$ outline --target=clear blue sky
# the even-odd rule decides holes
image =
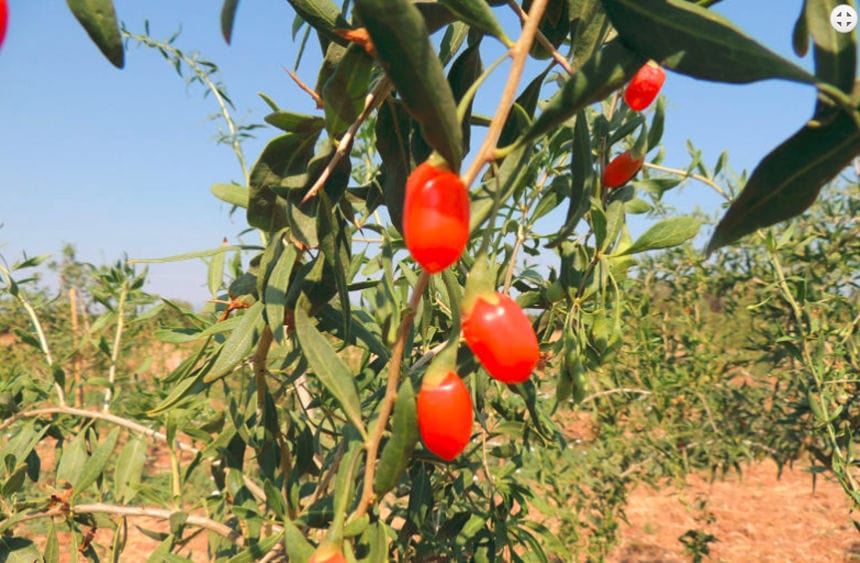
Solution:
[[[156,51],[136,47],[126,52],[126,69],[117,71],[100,54],[61,0],[10,0],[9,32],[0,54],[0,224],[0,252],[9,262],[27,254],[58,253],[64,241],[76,244],[80,259],[96,263],[112,262],[126,253],[132,258],[160,257],[216,247],[225,236],[233,243],[246,226],[242,212],[228,218],[229,207],[211,196],[210,185],[242,178],[231,149],[213,141],[219,124],[207,119],[217,108],[196,85],[188,88]],[[224,44],[219,27],[220,3],[183,0],[115,1],[119,17],[132,32],[142,32],[144,19],[149,19],[153,36],[163,39],[182,28],[177,47],[198,51],[221,68],[221,78],[237,107],[236,115],[245,123],[260,122],[269,109],[256,93],[267,93],[283,107],[302,112],[314,112],[306,96],[290,80],[281,67],[293,65],[298,48],[290,36],[294,13],[286,0],[257,0],[240,3],[231,47]],[[750,170],[765,154],[802,125],[810,116],[816,95],[810,87],[773,81],[743,86],[714,85],[670,73],[663,91],[669,101],[665,137],[667,165],[683,167],[688,161],[686,139],[692,139],[712,166],[722,150],[729,149],[732,168]],[[789,38],[801,0],[725,0],[715,8],[771,49],[794,61]],[[148,291],[200,303],[207,298],[205,265],[198,261],[151,265]],[[703,186],[691,183],[671,200],[678,208],[715,210],[720,202]],[[249,165],[276,131],[269,127],[244,145]],[[300,69],[299,76],[314,84],[318,46],[312,40],[308,48],[313,54]],[[490,114],[494,100],[480,101],[479,111]],[[810,69],[811,55],[798,63]],[[245,235],[245,242],[258,242],[254,235]]]

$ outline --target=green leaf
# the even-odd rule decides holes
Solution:
[[[60,559],[60,549],[55,524],[51,522],[45,546],[44,555],[44,559],[45,563],[59,563]]]
[[[85,441],[87,433],[82,431],[77,433],[70,443],[64,446],[62,450],[57,468],[56,482],[61,485],[65,482],[75,486],[87,462],[87,455]]]
[[[267,282],[263,295],[263,300],[265,304],[266,318],[272,333],[279,342],[283,342],[284,336],[283,326],[284,322],[287,289],[289,285],[290,279],[296,260],[296,249],[291,243],[283,250],[274,267]]]
[[[105,57],[116,67],[121,69],[124,65],[124,50],[117,18],[112,0],[67,0],[67,3],[73,14]]]
[[[343,17],[339,8],[330,0],[287,0],[299,16],[327,39],[343,45],[348,43],[345,39],[334,33],[334,29],[346,29],[351,27]]]
[[[314,547],[309,543],[305,536],[294,523],[288,520],[284,520],[283,523],[284,530],[283,531],[285,541],[286,551],[290,561],[306,561],[310,558],[314,551]]]
[[[522,142],[532,140],[554,129],[592,103],[601,100],[623,85],[640,69],[645,60],[626,47],[617,39],[606,44],[601,50],[596,52],[564,85],[547,103],[540,115],[526,132]]]
[[[305,173],[309,162],[313,155],[319,132],[306,134],[290,133],[277,137],[268,143],[252,169],[250,177],[250,191],[247,218],[250,225],[268,232],[274,232],[288,226],[287,201],[276,193],[285,177]]]
[[[823,185],[839,174],[860,152],[860,133],[853,118],[838,111],[835,118],[823,124],[809,123],[764,158],[753,172],[739,197],[735,200],[718,225],[707,247],[707,253],[731,243],[756,230],[799,215],[813,203]]]
[[[507,36],[487,3],[483,0],[439,0],[446,8],[460,20],[472,27],[497,38],[507,47],[513,47],[513,42]]]
[[[5,563],[32,563],[42,561],[42,554],[37,546],[32,540],[18,537],[4,536],[0,536],[0,559]]]
[[[247,309],[238,325],[223,344],[220,353],[210,371],[203,379],[203,383],[210,383],[228,374],[248,356],[253,346],[258,340],[260,334],[266,325],[263,316],[263,305],[262,301],[257,301]]]
[[[379,107],[375,129],[376,148],[381,158],[381,176],[379,180],[381,184],[384,199],[392,224],[398,231],[402,232],[402,217],[405,194],[405,184],[411,169],[409,154],[409,140],[410,118],[402,103],[396,100],[389,99]]]
[[[235,17],[239,2],[239,0],[224,0],[221,12],[221,28],[222,34],[227,44],[231,43],[232,32],[234,24]]]
[[[27,476],[28,466],[27,464],[22,462],[13,470],[0,489],[0,495],[8,499],[14,494],[19,492],[23,487]]]
[[[146,462],[147,444],[145,440],[138,436],[131,436],[121,451],[116,463],[114,477],[114,495],[119,503],[129,503],[137,495],[137,488],[140,483],[144,467]]]
[[[244,208],[248,207],[249,192],[248,188],[234,184],[214,184],[211,188],[211,192],[219,199],[234,206]]]
[[[74,491],[72,497],[73,499],[92,485],[101,474],[114,455],[114,451],[120,432],[120,428],[114,428],[103,442],[99,444],[88,459],[76,483],[74,483]]]
[[[538,28],[556,49],[563,43],[571,31],[569,7],[570,0],[548,0]],[[549,58],[552,54],[535,40],[529,53],[536,58],[543,59]],[[522,10],[529,13],[533,0],[522,0]]]
[[[448,76],[448,80],[456,101],[459,104],[468,90],[480,76],[483,70],[480,52],[480,42],[476,42],[465,50],[452,64]],[[462,130],[464,152],[468,152],[471,135],[471,126],[469,122],[472,111],[472,102],[470,101],[464,115]],[[479,0],[482,4],[484,0]]]
[[[264,538],[257,542],[250,542],[250,545],[242,551],[229,559],[229,563],[251,563],[262,560],[277,544],[283,540],[284,532],[280,531],[272,534]]]
[[[325,119],[320,117],[279,110],[265,116],[264,120],[271,125],[286,132],[297,133],[312,134],[320,132],[325,126]]]
[[[809,48],[809,34],[808,23],[806,17],[806,0],[804,4],[793,29],[792,40],[792,44],[795,54],[799,57],[805,57]]]
[[[629,255],[651,250],[667,248],[677,246],[695,237],[699,230],[701,224],[699,220],[692,217],[682,216],[660,221],[651,227],[643,234],[628,248],[617,255]]]
[[[296,333],[304,356],[312,370],[320,381],[339,403],[349,419],[360,431],[364,437],[366,433],[361,416],[361,406],[355,381],[350,371],[337,354],[329,343],[313,325],[311,320],[305,312],[301,302],[306,301],[306,297],[302,296],[295,310]]]
[[[423,134],[430,146],[440,153],[454,171],[458,171],[462,157],[462,135],[456,112],[456,104],[450,87],[445,77],[442,65],[429,38],[427,27],[421,14],[410,0],[356,0],[355,9],[371,36],[384,69],[405,103],[411,115],[421,124]]]
[[[374,483],[374,491],[380,499],[397,484],[401,475],[408,465],[418,440],[418,427],[416,401],[416,397],[411,381],[407,377],[400,385],[394,409],[391,436],[383,448],[378,463]]]
[[[640,54],[680,73],[701,79],[732,83],[744,83],[773,78],[778,78],[805,83],[814,83],[815,79],[801,68],[775,54],[742,32],[723,16],[684,0],[602,0],[604,8],[621,39],[627,46]]]
[[[331,139],[339,139],[356,120],[363,108],[371,76],[372,66],[372,60],[358,44],[352,44],[347,49],[337,66],[333,74],[327,80],[322,90],[327,131]]]
[[[217,297],[218,292],[221,288],[223,281],[225,262],[225,253],[219,253],[214,255],[208,266],[207,277],[207,285],[211,295],[214,299]],[[222,245],[224,246],[228,246],[225,239]]]
[[[204,258],[231,251],[250,250],[260,250],[260,246],[236,245],[223,246],[223,245],[216,248],[202,251],[198,251],[161,258],[147,259],[137,259],[129,260],[129,264],[146,263],[166,263],[187,260],[197,258]]]
[[[839,5],[844,4],[844,0],[805,0],[805,19],[808,30],[812,37],[814,45],[815,72],[818,79],[833,85],[848,94],[852,93],[857,67],[857,53],[854,33],[839,33],[830,23],[830,15],[833,9]]]
[[[570,9],[571,20],[570,24],[572,41],[573,69],[576,70],[591,57],[603,42],[609,27],[609,22],[601,4],[600,0],[572,0]]]

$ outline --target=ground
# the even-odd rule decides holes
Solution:
[[[694,529],[714,535],[717,541],[710,543],[710,561],[741,562],[828,562],[860,560],[860,534],[852,525],[847,498],[838,485],[819,476],[814,490],[811,477],[800,465],[786,469],[778,480],[776,466],[771,462],[762,462],[745,468],[742,476],[733,475],[723,481],[710,482],[700,476],[692,476],[684,488],[672,487],[657,491],[644,487],[632,493],[627,512],[629,524],[622,526],[621,543],[609,560],[615,562],[680,562],[693,560],[677,539],[688,530]],[[128,545],[122,556],[128,561],[144,561],[159,543],[141,534],[130,522]],[[206,535],[200,534],[182,554],[196,561],[206,561]],[[150,529],[166,529],[164,523],[148,519],[134,519],[134,523]],[[99,530],[95,541],[104,546],[110,546],[110,531]],[[71,553],[63,550],[60,561],[71,561]]]
[[[688,486],[682,489],[672,487],[658,492],[644,488],[633,492],[626,512],[630,523],[622,528],[622,542],[611,559],[620,562],[652,562],[691,561],[678,538],[688,530],[695,529],[714,535],[717,541],[710,544],[710,560],[732,562],[820,562],[860,560],[860,535],[852,523],[848,500],[839,485],[819,476],[814,489],[811,476],[800,463],[784,470],[781,478],[777,479],[777,466],[770,461],[745,467],[743,475],[712,483],[698,475],[688,479]],[[705,500],[704,507],[697,499]]]

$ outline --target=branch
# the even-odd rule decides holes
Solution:
[[[555,48],[542,32],[538,29],[535,35],[537,42],[552,54],[552,58],[566,71],[568,75],[573,75],[573,70],[568,60],[559,52]],[[518,16],[523,24],[527,23],[529,17],[515,0],[509,0],[508,4]]]
[[[105,421],[167,443],[167,436],[163,433],[141,424],[113,414],[62,406],[64,407],[50,407],[19,412],[0,423],[0,433],[20,419],[33,418],[55,414],[63,414],[85,418],[91,418]],[[243,475],[244,484],[259,501],[266,501],[265,493],[261,487],[252,481],[247,476]],[[196,454],[202,451],[192,445],[175,440],[174,445],[181,450]]]
[[[83,514],[87,513],[91,514],[100,513],[121,516],[147,517],[168,520],[177,511],[151,507],[129,507],[99,503],[72,505],[71,513]],[[212,531],[226,538],[240,546],[244,545],[244,537],[237,531],[224,524],[202,516],[188,514],[185,523]],[[46,516],[52,516],[55,514],[47,511]]]
[[[548,0],[535,0],[531,7],[528,17],[520,36],[511,50],[513,61],[509,76],[485,139],[476,157],[463,177],[464,184],[468,189],[476,178],[485,164],[495,159],[495,151],[498,140],[513,104],[518,86],[527,60],[530,48],[534,40],[538,25],[546,7]]]
[[[296,73],[285,67],[284,69],[293,81],[305,92],[312,98],[316,105],[317,109],[324,109],[324,102],[317,92],[315,91],[298,77]]]
[[[377,420],[366,443],[367,456],[362,495],[357,507],[349,519],[356,519],[363,516],[375,499],[373,488],[378,450],[389,417],[393,409],[397,396],[397,390],[405,346],[420,302],[429,280],[430,275],[426,270],[422,270],[417,282],[400,326],[397,338],[392,351],[391,363],[385,393]]]
[[[303,204],[314,197],[324,185],[339,162],[346,155],[359,128],[373,110],[391,91],[391,84],[387,77],[380,80],[366,98],[364,108],[357,118],[340,140],[335,153],[317,180],[303,198],[299,205]]]

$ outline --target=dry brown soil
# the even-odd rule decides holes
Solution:
[[[860,560],[860,534],[852,525],[848,499],[840,486],[819,476],[813,490],[811,474],[803,470],[801,464],[785,469],[778,480],[776,464],[763,462],[745,468],[742,476],[732,475],[725,480],[712,483],[698,476],[691,477],[683,489],[672,487],[659,491],[641,489],[632,493],[627,512],[629,523],[622,528],[622,543],[611,558],[614,562],[658,562],[691,561],[678,538],[688,530],[697,529],[715,536],[719,540],[710,544],[710,561],[743,562],[828,562]],[[706,500],[703,509],[697,498]]]

